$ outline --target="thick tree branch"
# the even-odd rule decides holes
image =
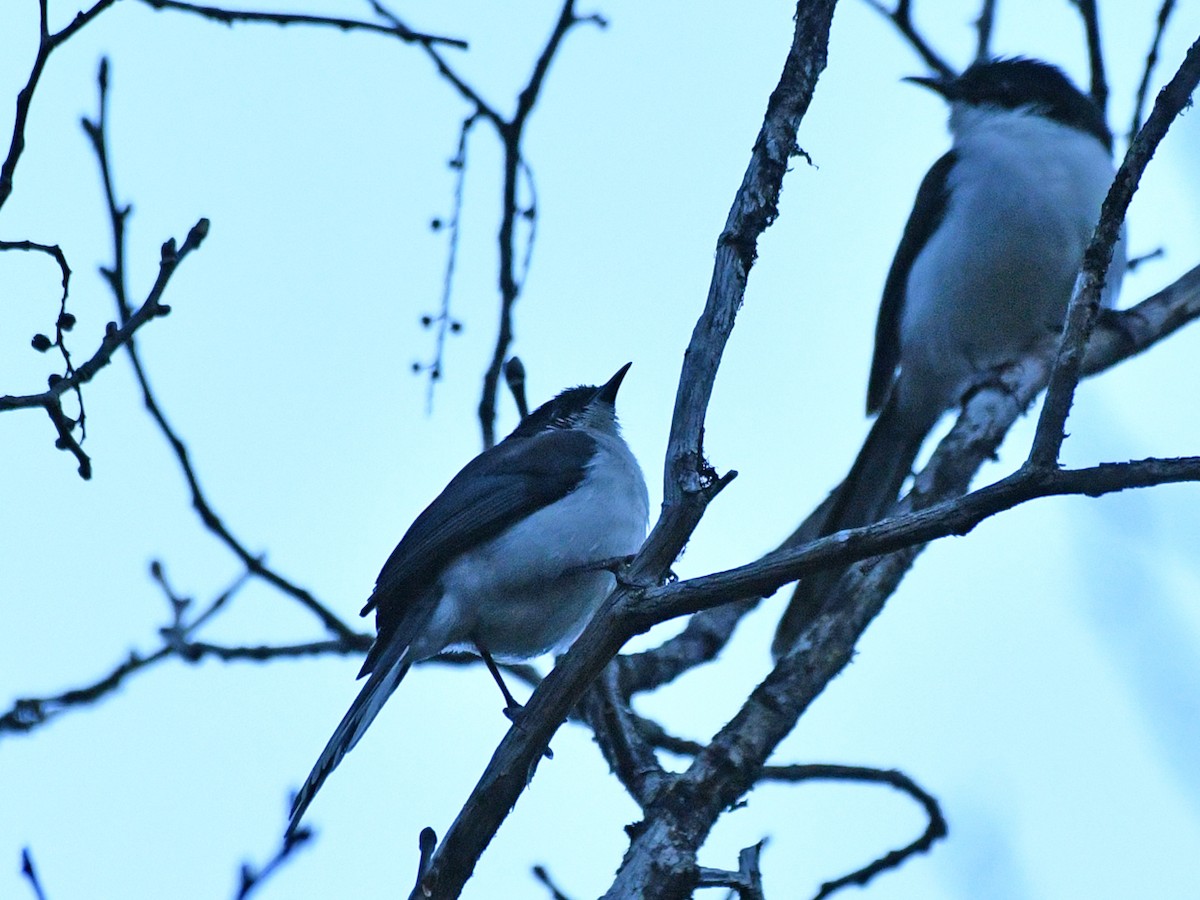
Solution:
[[[702,436],[706,409],[719,360],[740,305],[759,237],[775,217],[783,177],[797,150],[796,131],[812,97],[824,60],[834,2],[800,4],[795,35],[779,84],[769,101],[767,114],[717,248],[713,278],[705,308],[685,356],[665,464],[664,511],[630,571],[630,581],[652,583],[662,579],[713,497],[727,484],[730,476],[718,477],[703,459]],[[550,738],[583,693],[630,635],[625,621],[612,613],[629,599],[630,589],[624,586],[609,598],[578,640],[531,697],[521,721],[505,736],[480,780],[435,853],[417,896],[453,897],[459,894],[479,857],[522,792]]]

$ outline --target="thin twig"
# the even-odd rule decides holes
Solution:
[[[873,878],[885,871],[897,867],[912,856],[929,851],[934,843],[948,834],[947,825],[937,800],[903,772],[868,767],[824,764],[806,764],[787,766],[764,766],[762,780],[795,783],[814,780],[829,780],[885,784],[907,795],[923,807],[928,821],[926,828],[918,838],[903,847],[889,852],[860,869],[823,884],[814,900],[820,900],[847,886],[853,885],[864,886]]]
[[[396,37],[403,41],[427,46],[438,44],[466,50],[469,44],[461,39],[416,32],[394,18],[389,25],[345,18],[294,13],[282,13],[255,11],[232,10],[173,0],[141,0],[156,10],[173,10],[190,13],[229,25],[241,22],[274,24],[282,26],[301,25],[332,27],[344,31],[368,31]]]
[[[248,863],[241,865],[238,889],[234,896],[236,900],[246,900],[289,860],[297,850],[309,843],[312,832],[305,830],[297,830],[296,832],[287,834],[273,856],[260,868],[255,868]]]
[[[1127,142],[1131,144],[1142,124],[1142,118],[1149,91],[1150,80],[1159,58],[1159,52],[1168,22],[1175,5],[1175,0],[1163,0],[1156,21],[1156,27],[1138,88],[1136,92],[1131,124],[1127,136]]]
[[[1105,71],[1098,8],[1096,0],[1073,0],[1080,13],[1084,27],[1089,58],[1090,78],[1090,96],[1107,119],[1107,105],[1109,93]]]
[[[79,460],[81,477],[90,477],[90,461],[70,433],[70,425],[66,420],[61,408],[61,394],[87,383],[106,365],[120,348],[128,345],[136,331],[153,319],[169,314],[171,308],[159,302],[176,267],[190,252],[198,247],[207,233],[208,221],[202,218],[191,230],[182,245],[176,249],[174,240],[169,240],[163,245],[158,278],[142,305],[120,327],[110,322],[98,349],[68,377],[52,376],[50,388],[41,394],[0,396],[0,412],[22,408],[43,407],[58,427],[62,446],[73,451]]]
[[[868,5],[889,20],[906,39],[930,69],[944,77],[955,76],[956,72],[928,43],[918,31],[911,19],[911,0],[898,0],[895,9],[890,9],[880,0],[864,0]]]
[[[192,505],[207,528],[225,544],[249,571],[296,600],[315,615],[330,632],[340,640],[349,642],[354,640],[354,630],[310,593],[267,566],[261,556],[253,554],[230,531],[208,501],[201,487],[187,447],[169,423],[156,398],[130,331],[128,340],[123,342],[142,393],[145,407],[174,452],[191,492]],[[124,261],[125,247],[124,230],[130,206],[118,204],[107,147],[106,99],[108,87],[107,61],[102,61],[98,78],[100,97],[98,119],[94,122],[85,120],[84,126],[93,144],[102,176],[112,229],[114,261],[112,266],[103,270],[113,292],[124,331],[133,320],[129,313]],[[208,219],[202,219],[176,256],[181,257],[195,234],[197,243],[208,232]]]
[[[25,146],[24,134],[33,97],[50,55],[61,45],[113,4],[117,0],[100,0],[87,10],[78,12],[72,22],[57,33],[50,33],[48,27],[48,0],[39,0],[39,45],[27,82],[17,95],[15,117],[8,154],[0,167],[0,208],[4,205],[13,190],[15,171]]]
[[[994,26],[996,10],[996,0],[983,0],[980,12],[976,22],[977,41],[976,46],[975,61],[982,61],[991,58],[991,39]]]
[[[1149,117],[1130,146],[1102,205],[1098,226],[1084,254],[1082,273],[1068,307],[1063,332],[1027,463],[1029,467],[1048,468],[1057,464],[1075,388],[1082,373],[1087,342],[1099,313],[1100,298],[1126,211],[1149,161],[1175,119],[1191,103],[1191,96],[1200,80],[1200,42],[1199,38],[1190,48],[1176,73],[1160,92]]]
[[[22,849],[22,865],[21,870],[23,875],[29,882],[36,900],[47,900],[46,895],[36,871],[29,848],[26,847]]]
[[[460,127],[457,151],[450,164],[455,173],[451,212],[448,224],[448,248],[440,308],[437,316],[424,316],[421,323],[427,328],[436,324],[435,347],[432,361],[425,364],[413,363],[414,372],[427,371],[429,378],[427,394],[427,413],[432,411],[434,388],[443,375],[445,343],[449,333],[461,330],[461,324],[451,316],[452,284],[456,266],[461,230],[461,215],[467,166],[467,150],[469,133],[480,115],[477,109],[464,119]]]

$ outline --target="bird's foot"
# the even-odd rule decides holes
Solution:
[[[526,710],[524,706],[515,702],[510,703],[504,708],[503,713],[516,727],[520,728],[526,714]],[[553,759],[553,753],[548,745],[543,752],[543,756],[548,760]]]
[[[1102,329],[1116,335],[1126,351],[1131,351],[1138,346],[1138,341],[1136,331],[1126,311],[1120,311],[1105,307],[1100,309],[1096,324],[1097,329]]]

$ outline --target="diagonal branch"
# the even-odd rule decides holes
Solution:
[[[864,0],[868,5],[889,20],[909,43],[929,68],[939,75],[947,77],[957,74],[953,68],[928,44],[912,22],[911,15],[911,0],[897,0],[895,9],[890,9],[880,0]],[[979,45],[984,44],[983,23],[990,23],[990,19],[981,12]]]
[[[1078,8],[1083,22],[1090,69],[1090,96],[1107,118],[1107,104],[1109,95],[1102,48],[1098,6],[1096,0],[1073,0],[1074,5]]]
[[[728,483],[730,476],[718,477],[703,459],[702,438],[706,408],[721,355],[742,300],[759,238],[776,216],[778,200],[789,162],[797,153],[796,131],[808,107],[825,60],[834,1],[798,4],[794,38],[778,86],[772,95],[742,183],[718,241],[713,277],[705,307],[685,356],[665,464],[663,513],[628,574],[633,583],[659,582],[694,529],[708,503]],[[533,694],[519,723],[509,731],[437,850],[414,896],[457,897],[479,858],[524,789],[551,736],[590,685],[632,633],[631,588],[624,586],[608,599],[580,637]]]
[[[1131,122],[1127,136],[1127,142],[1132,144],[1142,124],[1142,117],[1148,95],[1150,80],[1159,60],[1159,50],[1169,20],[1175,5],[1175,0],[1163,0],[1156,21],[1156,27],[1136,94]]]
[[[116,0],[100,0],[87,10],[78,12],[72,22],[57,33],[50,33],[48,19],[48,0],[39,0],[39,45],[27,82],[17,95],[15,118],[8,154],[0,167],[0,208],[4,205],[13,190],[15,170],[25,147],[24,134],[33,97],[48,60],[53,51],[111,6]]]
[[[61,404],[61,395],[88,382],[109,362],[119,348],[130,345],[137,330],[155,318],[167,315],[171,308],[160,302],[163,292],[180,261],[200,245],[207,233],[208,221],[202,218],[191,230],[182,245],[176,248],[173,238],[162,246],[158,278],[143,304],[119,327],[110,322],[99,347],[92,356],[66,377],[53,376],[48,390],[39,394],[16,396],[0,396],[0,412],[21,408],[41,407],[45,409],[58,429],[60,446],[73,452],[78,458],[80,475],[86,479],[91,475],[90,460],[72,434],[73,422],[66,417]]]
[[[1176,73],[1159,94],[1149,117],[1130,146],[1103,203],[1098,226],[1085,252],[1082,273],[1068,307],[1063,332],[1027,463],[1029,467],[1044,468],[1056,466],[1065,435],[1064,428],[1082,370],[1088,340],[1099,313],[1101,294],[1126,211],[1146,167],[1171,124],[1188,104],[1200,78],[1200,42],[1199,38],[1190,48]]]
[[[169,423],[153,391],[130,330],[129,339],[124,342],[137,380],[142,392],[144,405],[175,454],[191,493],[192,505],[205,525],[240,560],[247,570],[293,598],[315,615],[338,640],[350,642],[355,638],[353,629],[305,589],[295,584],[267,566],[261,557],[251,553],[243,543],[234,536],[210,504],[201,486],[186,445]],[[129,313],[124,260],[125,247],[124,230],[130,207],[117,202],[107,147],[106,101],[108,85],[107,60],[101,62],[98,81],[100,94],[99,111],[96,122],[84,120],[84,127],[92,142],[101,172],[112,230],[114,259],[113,266],[102,270],[113,292],[124,330],[132,320]],[[198,240],[207,234],[208,220],[204,218],[194,231]]]

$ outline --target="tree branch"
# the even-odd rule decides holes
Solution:
[[[173,0],[141,0],[158,11],[171,10],[189,13],[228,25],[239,23],[264,23],[282,26],[301,25],[332,27],[344,31],[368,31],[395,37],[405,42],[419,44],[426,47],[438,44],[466,50],[468,43],[460,39],[428,34],[414,31],[393,18],[390,24],[386,24],[336,17],[303,14],[237,10],[232,10]]]
[[[5,204],[13,189],[15,171],[25,145],[24,134],[33,97],[50,55],[67,40],[113,4],[116,0],[100,0],[87,10],[78,13],[70,24],[57,33],[49,33],[47,0],[39,0],[40,17],[39,22],[39,45],[29,77],[17,96],[15,117],[8,154],[0,167],[0,209]]]
[[[864,886],[878,874],[897,867],[912,856],[929,851],[934,843],[948,834],[947,826],[937,800],[903,772],[856,766],[817,764],[788,766],[764,766],[762,780],[797,782],[812,780],[854,781],[887,785],[907,795],[922,806],[928,819],[927,827],[919,837],[904,847],[891,851],[858,870],[823,884],[814,899],[820,900],[849,885]]]
[[[1099,315],[1100,299],[1125,214],[1145,168],[1173,121],[1188,104],[1200,78],[1200,42],[1199,38],[1191,47],[1174,76],[1160,92],[1149,117],[1130,146],[1103,203],[1098,226],[1085,252],[1082,273],[1068,307],[1063,331],[1027,464],[1035,469],[1056,466],[1064,437],[1064,427],[1082,370],[1088,338]]]
[[[926,42],[911,20],[911,0],[897,0],[895,9],[890,9],[880,0],[864,0],[868,5],[889,20],[905,38],[931,70],[944,77],[952,77],[958,73]],[[979,41],[983,43],[984,37],[981,27]],[[981,14],[980,22],[989,21]]]
[[[1096,0],[1073,0],[1074,5],[1078,8],[1083,22],[1088,53],[1090,73],[1090,95],[1107,119],[1107,105],[1109,93],[1106,77],[1102,48],[1098,9]]]
[[[130,338],[124,342],[135,376],[142,391],[144,406],[173,450],[191,493],[192,505],[204,524],[242,563],[250,573],[264,580],[295,600],[315,615],[338,640],[352,643],[355,638],[353,629],[305,589],[293,583],[266,565],[261,557],[251,553],[243,543],[235,537],[212,507],[202,489],[186,445],[168,422],[153,391],[130,330]],[[108,85],[108,69],[106,60],[101,63],[98,79],[100,96],[98,118],[93,122],[85,120],[83,124],[93,145],[101,172],[112,230],[114,261],[111,267],[102,270],[113,292],[124,331],[132,320],[129,310],[124,261],[125,248],[124,229],[130,206],[118,204],[107,148],[106,102]],[[208,233],[208,219],[202,219],[189,235],[189,241],[196,235],[196,243]],[[180,254],[189,247],[187,241]]]
[[[706,408],[719,360],[743,297],[747,275],[755,255],[758,238],[776,216],[778,198],[789,161],[797,154],[796,131],[807,109],[824,63],[833,2],[805,3],[798,8],[796,32],[779,85],[773,93],[744,178],[718,243],[709,295],[685,356],[665,464],[663,513],[627,576],[633,583],[655,583],[664,576],[709,503],[733,476],[718,477],[703,458],[702,437]],[[481,854],[524,789],[549,740],[579,698],[629,637],[629,617],[615,612],[629,602],[630,588],[622,586],[608,599],[580,637],[533,694],[518,725],[509,731],[436,852],[420,887],[424,896],[457,897]]]
[[[1174,9],[1175,0],[1163,0],[1157,17],[1155,31],[1147,57],[1142,76],[1136,94],[1131,122],[1127,136],[1127,142],[1131,144],[1135,138],[1142,124],[1142,118],[1149,90],[1150,79],[1158,63],[1160,46],[1170,17]]]

